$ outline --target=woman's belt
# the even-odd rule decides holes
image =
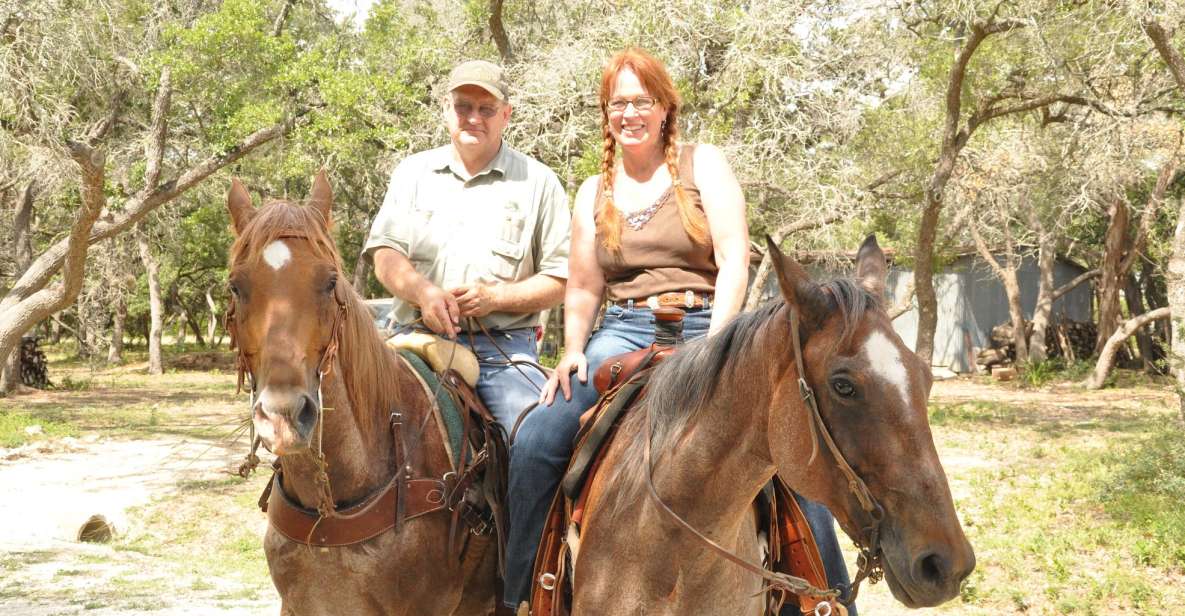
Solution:
[[[712,304],[713,294],[709,293],[700,293],[690,290],[685,291],[667,292],[640,298],[623,299],[612,302],[613,304],[621,307],[630,308],[643,305],[653,309],[666,306],[693,309],[697,308],[710,309]]]

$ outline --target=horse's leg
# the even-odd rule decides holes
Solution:
[[[502,598],[496,596],[497,550],[493,537],[470,537],[470,545],[465,549],[475,551],[466,554],[462,563],[462,571],[468,569],[468,575],[464,574],[461,602],[453,612],[453,616],[485,616],[493,611],[496,604]],[[472,563],[465,562],[471,558],[477,561]],[[481,542],[480,546],[474,542]]]

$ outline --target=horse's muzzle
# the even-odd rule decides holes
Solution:
[[[262,443],[268,450],[277,455],[307,452],[311,444],[313,431],[316,426],[320,411],[316,401],[305,392],[294,388],[277,388],[265,387],[261,393],[253,412],[252,420],[257,434],[262,438]]]
[[[961,583],[975,568],[975,556],[970,545],[963,537],[959,543],[950,545],[939,544],[902,558],[902,554],[894,554],[892,548],[885,550],[884,564],[886,579],[894,596],[905,605],[912,608],[936,606],[955,597],[959,592]]]

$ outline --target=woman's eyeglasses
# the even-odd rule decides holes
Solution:
[[[632,99],[618,98],[610,99],[606,106],[610,111],[619,112],[623,112],[631,103],[637,111],[646,111],[652,109],[657,102],[656,98],[649,96],[639,96]]]

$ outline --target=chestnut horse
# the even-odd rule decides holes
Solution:
[[[842,279],[819,286],[770,242],[783,299],[739,316],[718,333],[688,345],[654,370],[644,401],[625,419],[603,462],[603,480],[590,488],[573,580],[573,613],[578,615],[623,614],[762,614],[764,580],[709,547],[692,529],[748,562],[760,565],[763,554],[751,503],[776,473],[795,491],[830,508],[848,535],[864,548],[864,559],[881,566],[894,596],[908,607],[933,606],[953,598],[976,561],[960,525],[928,425],[927,401],[932,380],[928,366],[901,342],[882,307],[886,270],[885,257],[871,236],[858,252],[856,280]]]
[[[435,425],[427,392],[404,362],[384,344],[363,301],[351,287],[330,234],[331,189],[323,171],[316,176],[308,205],[274,201],[255,210],[244,186],[235,179],[227,201],[236,238],[230,256],[230,285],[234,309],[227,318],[252,388],[252,423],[264,446],[278,456],[282,492],[306,510],[326,511],[325,487],[336,510],[361,502],[393,481],[397,457],[412,477],[440,479],[452,469],[439,430]],[[413,518],[368,540],[342,547],[314,547],[285,537],[270,524],[263,542],[271,575],[281,597],[283,615],[464,615],[488,613],[494,606],[496,551],[492,547],[473,562],[449,553],[450,515],[446,510]],[[390,427],[393,412],[401,413],[405,430],[395,453],[395,432]],[[323,469],[328,479],[327,486],[317,480]]]

